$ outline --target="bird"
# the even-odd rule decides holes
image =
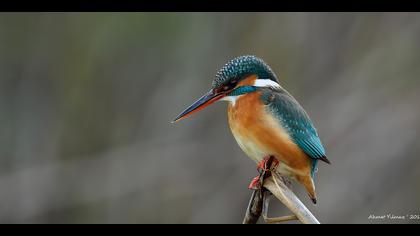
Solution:
[[[179,114],[172,122],[180,121],[218,101],[228,101],[227,113],[229,126],[233,136],[244,153],[256,162],[259,170],[263,169],[270,157],[274,157],[275,162],[274,171],[282,176],[296,181],[303,186],[313,203],[317,202],[314,180],[319,160],[331,164],[330,160],[326,156],[326,152],[315,127],[308,114],[295,98],[285,89],[281,86],[275,73],[265,61],[253,55],[243,55],[235,58],[227,62],[216,74],[209,91]],[[256,176],[248,188],[255,188],[260,176]]]

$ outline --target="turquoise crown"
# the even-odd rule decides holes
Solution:
[[[261,59],[255,56],[251,55],[246,55],[235,58],[231,60],[223,67],[218,71],[212,84],[212,88],[216,88],[220,86],[230,80],[234,78],[242,79],[248,75],[254,74],[258,76],[258,78],[265,79],[269,79],[278,82],[277,78],[275,74],[269,66]]]

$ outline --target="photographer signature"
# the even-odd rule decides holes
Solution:
[[[390,214],[386,214],[380,215],[370,214],[368,218],[370,220],[420,220],[420,214],[413,214],[401,215],[397,215],[389,213]]]

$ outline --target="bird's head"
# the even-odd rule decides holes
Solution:
[[[181,120],[217,101],[222,100],[234,102],[238,96],[244,95],[244,94],[256,91],[260,87],[274,87],[279,86],[276,76],[269,66],[261,59],[254,56],[240,56],[230,61],[218,71],[212,83],[210,91],[205,94],[190,106],[178,115],[173,121],[174,122]]]

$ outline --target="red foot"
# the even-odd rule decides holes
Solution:
[[[257,169],[261,174],[261,171],[271,171],[277,168],[278,164],[279,166],[279,161],[275,158],[272,159],[272,162],[270,167],[268,166],[268,162],[270,158],[270,156],[267,156],[257,164]]]
[[[250,184],[249,183],[248,189],[251,189],[256,190],[261,188],[260,177],[261,176],[258,176],[254,177]]]
[[[257,164],[257,169],[260,174],[260,175],[254,178],[251,182],[248,187],[250,189],[257,190],[262,188],[264,178],[268,177],[271,173],[270,172],[276,169],[279,164],[279,162],[276,158],[269,156],[267,156]]]

